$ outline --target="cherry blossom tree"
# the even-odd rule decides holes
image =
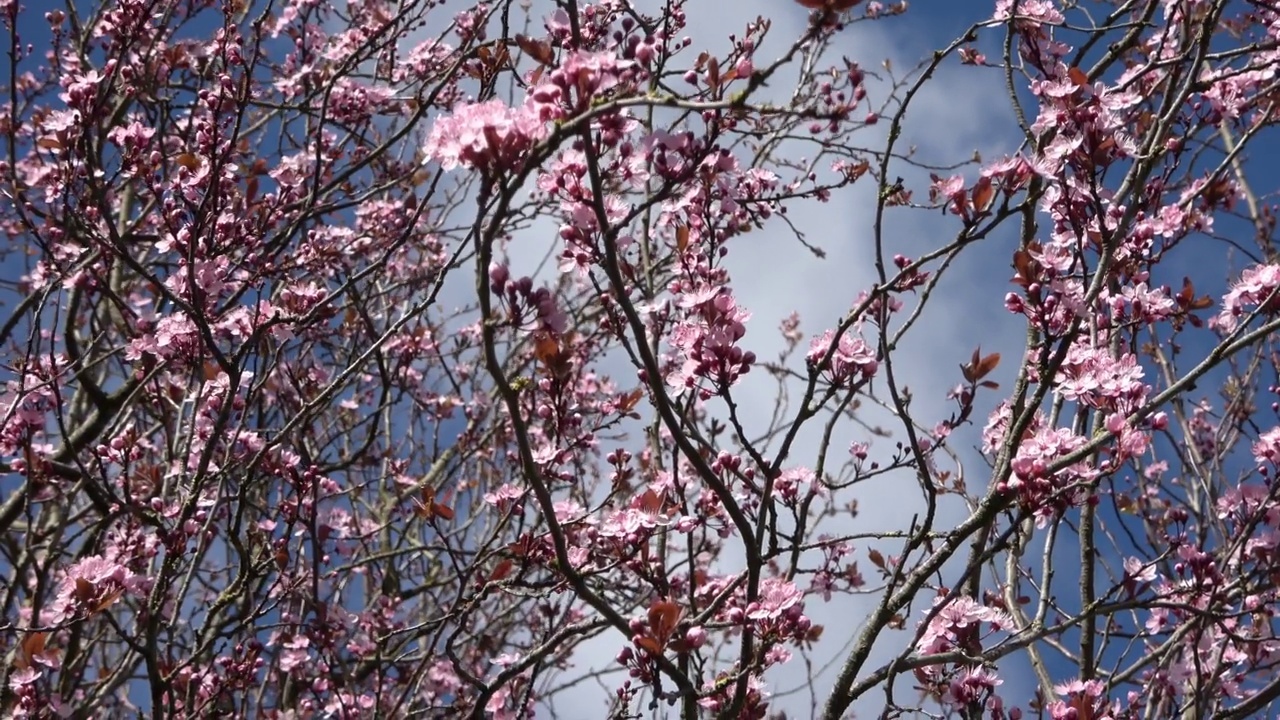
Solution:
[[[1280,5],[1264,0],[1010,0],[945,5],[971,14],[958,34],[904,67],[849,39],[937,26],[928,7],[856,0],[776,0],[761,17],[722,5],[716,22],[693,22],[697,0],[111,0],[0,0],[5,29],[0,218],[4,232],[0,416],[0,705],[7,717],[600,718],[930,717],[1069,720],[1261,717],[1280,705],[1280,383],[1275,336],[1280,320],[1272,134],[1280,119]],[[825,303],[831,315],[790,313],[769,286],[788,278]],[[937,140],[969,114],[992,129],[977,153]],[[984,83],[998,103],[966,100],[956,77]],[[841,284],[793,276],[835,263]]]

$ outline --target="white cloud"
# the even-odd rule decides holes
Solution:
[[[792,311],[800,312],[808,338],[834,326],[875,279],[872,223],[877,190],[869,176],[852,188],[836,192],[829,203],[807,202],[790,206],[789,218],[808,241],[826,251],[825,259],[816,258],[790,236],[782,222],[732,240],[727,261],[739,299],[753,313],[744,346],[771,360],[783,346],[776,327]],[[997,235],[967,249],[946,275],[916,326],[893,356],[899,384],[912,388],[915,415],[928,425],[948,416],[953,406],[943,395],[960,380],[958,366],[976,346],[1005,353],[1007,368],[1015,364],[1024,337],[1020,321],[1002,310],[1001,299],[1007,290],[1013,239]],[[912,101],[899,150],[915,145],[919,162],[951,163],[969,158],[978,149],[987,158],[1009,151],[1015,136],[1001,75],[992,69],[963,67],[954,58],[947,61]],[[772,18],[771,41],[758,53],[758,62],[768,60],[804,31],[808,16],[799,6],[776,1],[747,0],[733,3],[689,2],[687,9],[695,49],[727,50],[727,34],[741,30],[759,14]],[[911,473],[895,473],[844,491],[861,509],[857,518],[828,519],[822,529],[831,533],[906,529],[923,508]],[[880,63],[887,58],[899,76],[921,59],[904,54],[902,38],[930,18],[910,13],[906,17],[848,27],[827,62],[838,62],[841,54],[883,74]],[[954,217],[898,207],[887,212],[884,237],[886,253],[916,257],[951,240],[960,226]],[[844,644],[880,598],[875,594],[808,602],[809,615],[827,630],[814,656],[816,669],[843,655]],[[557,245],[555,223],[542,221],[513,238],[510,248],[514,273],[524,274]],[[775,395],[773,381],[757,369],[735,390],[743,415],[759,429],[773,410]],[[609,696],[600,685],[585,682],[557,701],[558,718],[595,717]],[[614,633],[608,633],[582,646],[580,667],[617,668],[613,658],[627,640]],[[980,459],[966,448],[976,445],[973,433],[960,432],[954,445],[963,455],[971,492],[980,492],[986,481]],[[811,670],[797,660],[769,674],[773,689],[801,687]],[[817,432],[803,432],[788,463],[814,467],[818,450]],[[896,161],[889,174],[903,176],[919,201],[927,196],[928,174]],[[868,670],[899,652],[909,638],[908,632],[896,632],[878,643]],[[872,439],[858,426],[845,424],[832,447],[838,465],[851,439]],[[864,419],[894,430],[886,445],[904,437],[892,415],[868,408]],[[888,120],[852,138],[872,150],[883,146]],[[806,692],[778,700],[776,707],[804,717],[810,709]],[[945,503],[936,526],[945,530],[964,516],[960,502]],[[839,663],[815,677],[819,706]],[[775,102],[785,102],[791,91],[776,80],[766,91]],[[635,373],[619,356],[611,374],[627,383]],[[921,598],[906,625],[912,631],[931,598]],[[870,83],[871,101],[883,102],[887,90],[883,84]],[[726,571],[742,561],[739,550],[720,560]],[[860,545],[862,573],[873,583],[875,579]],[[537,1],[531,11],[537,19],[553,6]],[[812,148],[793,141],[787,152],[812,152]],[[875,711],[877,694],[856,707]],[[901,682],[896,697],[905,698],[910,682]],[[1006,692],[1018,679],[1016,673],[1006,677]],[[881,546],[885,554],[897,553],[897,545]],[[555,275],[554,261],[541,276]],[[636,3],[643,12],[654,3]]]

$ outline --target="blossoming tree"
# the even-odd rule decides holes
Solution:
[[[1241,718],[1271,713],[1279,696],[1280,510],[1277,349],[1280,303],[1269,137],[1280,116],[1280,7],[1261,0],[1011,0],[958,4],[975,13],[958,37],[903,70],[846,40],[866,28],[928,26],[930,10],[861,0],[775,1],[763,16],[694,23],[695,0],[444,3],[419,0],[0,0],[5,29],[0,218],[4,232],[0,418],[0,703],[6,716],[203,718],[672,717]],[[920,145],[955,119],[918,117],[945,72],[989,80],[1003,106],[950,100],[949,113],[997,117],[996,150],[930,158]],[[763,261],[778,278],[829,255],[832,244],[857,246],[847,285],[813,284],[839,314],[752,321],[778,303],[766,286],[735,280]],[[983,321],[950,330],[966,342],[912,355],[940,304],[1020,327],[1015,339]],[[946,283],[975,253],[1004,306]],[[854,221],[807,233],[804,217],[834,206],[859,208]],[[906,514],[886,524],[859,511],[878,495]],[[895,221],[928,217],[929,239],[895,238]]]

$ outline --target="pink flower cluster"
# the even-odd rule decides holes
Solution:
[[[64,570],[58,593],[48,610],[47,623],[60,624],[69,620],[82,618],[104,610],[113,604],[125,594],[143,587],[144,579],[130,570],[119,558],[93,554],[71,565]]]
[[[994,633],[1011,631],[1013,619],[1002,610],[982,605],[969,596],[960,595],[949,600],[944,596],[936,597],[926,622],[919,628],[915,649],[918,656],[926,656],[958,652],[969,657],[981,656],[984,641]],[[980,709],[985,705],[993,710],[992,717],[1003,717],[993,712],[1002,708],[1002,700],[993,693],[1002,681],[993,668],[969,662],[955,663],[948,662],[923,665],[915,670],[916,677],[924,688],[936,694],[945,705],[962,710]]]
[[[427,158],[438,162],[443,170],[451,170],[458,167],[474,169],[487,174],[519,167],[537,142],[546,136],[547,130],[539,108],[529,101],[518,107],[512,107],[499,100],[490,100],[485,102],[467,104],[457,107],[452,114],[438,118],[433,126],[423,147],[423,151]]]
[[[1006,631],[1014,626],[1012,619],[1005,611],[982,605],[971,597],[960,595],[948,601],[945,596],[936,597],[933,603],[932,618],[924,626],[915,645],[916,652],[922,655],[942,654],[958,650],[971,655],[981,654],[982,624],[989,624],[988,632]],[[926,674],[931,674],[936,670],[936,666],[926,666]]]
[[[1117,358],[1108,348],[1091,345],[1086,338],[1081,338],[1071,345],[1055,379],[1056,390],[1068,401],[1077,401],[1090,407],[1108,410],[1133,410],[1140,406],[1149,392],[1149,387],[1141,381],[1145,372],[1133,353],[1123,353]]]
[[[667,379],[670,384],[677,389],[693,389],[699,387],[700,380],[707,379],[715,390],[724,390],[731,386],[743,375],[749,372],[756,359],[755,353],[743,349],[737,345],[746,333],[745,323],[751,315],[739,306],[729,287],[706,287],[700,291],[687,293],[681,299],[681,306],[687,309],[686,320],[676,326],[671,335],[671,343],[682,358],[680,365]],[[704,400],[714,394],[711,388],[702,387],[699,391]]]
[[[1249,314],[1254,307],[1262,312],[1273,313],[1280,308],[1280,298],[1275,294],[1280,287],[1280,264],[1264,264],[1253,266],[1243,271],[1239,280],[1233,283],[1223,299],[1221,311],[1211,323],[1222,332],[1232,332],[1238,327],[1241,318]]]
[[[568,54],[529,95],[541,110],[543,120],[562,119],[583,113],[608,94],[623,90],[619,86],[633,82],[634,62],[621,59],[612,51],[592,52],[575,51]]]
[[[812,340],[806,358],[810,366],[822,372],[833,384],[842,385],[854,382],[864,382],[874,376],[878,368],[878,363],[875,351],[867,345],[863,339],[847,331],[841,334],[836,341],[834,330],[828,330]]]
[[[1085,496],[1082,486],[1097,475],[1098,471],[1083,460],[1061,469],[1049,470],[1057,461],[1086,444],[1087,438],[1074,434],[1069,428],[1045,426],[1028,434],[1018,446],[1016,455],[1012,463],[1012,476],[1000,489],[1005,492],[1015,492],[1022,507],[1034,510],[1038,523],[1045,523],[1056,513],[1081,501]]]

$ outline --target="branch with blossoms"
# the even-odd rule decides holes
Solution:
[[[1277,466],[1280,462],[1275,336],[1280,299],[1273,190],[1255,162],[1275,140],[1280,13],[1234,0],[1151,0],[1084,7],[1050,0],[999,0],[916,66],[865,56],[851,37],[917,27],[905,3],[809,0],[708,30],[684,0],[466,4],[462,9],[413,0],[188,3],[136,0],[42,10],[0,2],[8,37],[0,218],[7,236],[0,345],[0,568],[4,573],[0,705],[13,717],[113,716],[198,717],[845,717],[855,712],[964,718],[1251,717],[1276,703]],[[930,99],[958,77],[983,79],[1004,92],[1005,146],[958,153],[927,124]],[[793,313],[753,279],[764,257],[778,278],[848,263],[844,287],[808,285],[830,317]],[[950,308],[982,320],[953,330],[965,347],[939,339]],[[973,268],[1005,299],[986,309]],[[850,227],[825,227],[838,208],[859,208]],[[900,240],[906,218],[920,218],[926,239]],[[780,310],[777,338],[759,323]]]

